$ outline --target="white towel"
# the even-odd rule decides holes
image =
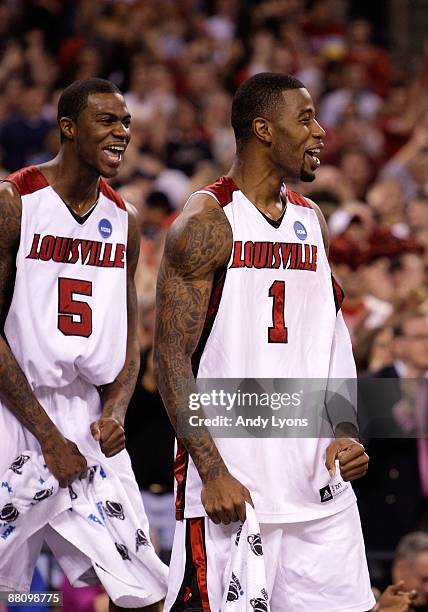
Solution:
[[[266,586],[266,580],[265,567],[260,529],[253,507],[246,502],[246,522],[241,523],[231,539],[231,552],[228,567],[228,582],[224,593],[220,612],[270,612],[269,598]]]
[[[68,489],[60,488],[58,483],[48,470],[41,455],[33,451],[24,451],[12,464],[6,474],[2,475],[2,484],[0,490],[0,556],[4,559],[15,551],[31,535],[47,524],[86,555],[92,562],[94,569],[109,595],[115,604],[124,607],[139,607],[147,604],[147,599],[161,600],[164,596],[167,579],[167,568],[159,560],[146,533],[142,529],[137,510],[130,505],[128,497],[119,476],[107,465],[96,464],[87,458],[89,467],[87,479],[75,481]]]

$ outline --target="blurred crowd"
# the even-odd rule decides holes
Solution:
[[[330,257],[335,273],[345,289],[344,314],[353,339],[360,370],[376,371],[394,359],[393,324],[408,310],[427,309],[426,268],[428,253],[428,41],[412,71],[394,65],[387,47],[373,42],[381,37],[367,18],[341,19],[330,0],[270,0],[246,2],[239,0],[110,0],[89,2],[65,0],[0,0],[0,166],[3,175],[20,167],[50,159],[59,147],[54,108],[62,88],[75,79],[99,75],[113,80],[124,92],[131,113],[133,138],[115,186],[141,212],[142,252],[138,275],[142,350],[149,347],[152,335],[156,273],[166,227],[194,188],[207,183],[228,170],[234,154],[234,138],[229,122],[231,99],[238,84],[259,71],[291,72],[306,84],[318,106],[318,118],[327,131],[323,162],[314,183],[296,186],[320,204],[328,220],[332,239]]]
[[[346,16],[346,2],[323,0],[131,0],[0,0],[0,176],[27,165],[46,161],[54,156],[60,143],[55,118],[57,101],[62,89],[75,79],[96,76],[110,79],[122,89],[132,116],[132,138],[122,169],[113,184],[139,211],[141,227],[141,257],[136,275],[140,312],[140,343],[145,365],[151,363],[156,277],[167,228],[194,189],[209,183],[228,171],[236,149],[229,121],[232,94],[247,77],[262,71],[292,73],[310,90],[318,109],[318,119],[327,132],[322,161],[314,182],[290,186],[318,202],[327,218],[331,236],[330,257],[333,271],[345,290],[343,312],[352,337],[359,371],[367,376],[420,377],[428,371],[428,282],[428,38],[417,61],[404,67],[393,61],[386,31],[379,31],[368,18]],[[154,383],[150,371],[142,370],[139,385],[154,396]],[[405,530],[420,524],[406,525],[390,542],[392,549]],[[395,506],[394,494],[385,493],[386,505]],[[170,494],[170,485],[162,481],[162,492]]]

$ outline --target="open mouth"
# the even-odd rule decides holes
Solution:
[[[320,148],[314,148],[309,150],[305,151],[305,153],[308,157],[310,161],[311,167],[312,170],[316,170],[320,165],[320,160],[319,156],[320,152]]]
[[[103,148],[103,152],[108,159],[108,161],[114,165],[120,164],[125,148],[123,145],[109,145]]]

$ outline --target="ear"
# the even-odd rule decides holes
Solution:
[[[406,572],[406,563],[404,559],[398,559],[394,561],[392,568],[392,572],[393,582],[395,583],[405,578]]]
[[[69,140],[74,140],[75,134],[75,124],[73,120],[69,118],[65,117],[61,117],[59,121],[60,130],[62,135],[64,139]]]
[[[272,127],[270,122],[264,118],[260,117],[256,117],[252,123],[252,129],[255,136],[260,140],[268,144],[272,143]]]

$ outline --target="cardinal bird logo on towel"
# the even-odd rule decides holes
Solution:
[[[38,491],[33,497],[34,502],[39,502],[49,497],[53,494],[53,487],[49,488],[51,489],[45,489]]]
[[[13,472],[19,475],[22,475],[22,469],[26,462],[30,460],[30,456],[23,454],[22,454],[15,459],[9,467]]]
[[[257,556],[261,556],[263,555],[263,551],[261,538],[260,533],[256,533],[258,534],[252,534],[247,537],[247,540],[253,553]]]
[[[0,521],[4,521],[6,523],[11,523],[15,521],[18,517],[19,515],[19,511],[10,503],[5,504],[5,505],[0,512]]]
[[[113,518],[117,518],[124,521],[125,517],[122,505],[118,502],[114,502],[112,501],[106,500],[105,505],[105,512],[109,517]]]
[[[232,571],[231,579],[228,590],[227,601],[228,602],[238,601],[239,597],[243,595],[243,591],[240,583],[236,575]]]
[[[268,608],[268,595],[266,589],[261,589],[261,593],[263,597],[256,598],[250,599],[250,603],[253,608],[254,612],[267,612]]]
[[[236,532],[235,542],[235,546],[238,546],[242,530],[243,526],[243,524],[241,524],[238,529],[237,534]]]
[[[136,552],[138,552],[139,548],[142,546],[149,546],[150,544],[149,540],[148,539],[144,533],[142,529],[137,529],[136,534]]]
[[[116,548],[123,560],[131,560],[128,553],[128,549],[124,544],[115,542],[115,546]]]

